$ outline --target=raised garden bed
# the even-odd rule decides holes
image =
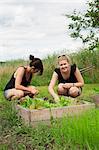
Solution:
[[[33,125],[32,126],[38,123],[42,122],[46,122],[50,123],[50,121],[53,117],[54,119],[56,118],[60,118],[67,115],[78,115],[84,111],[89,110],[87,109],[95,108],[95,104],[86,102],[83,102],[83,104],[77,104],[69,106],[58,107],[52,108],[45,108],[33,109],[25,108],[20,105],[16,105],[16,109],[18,110],[18,115],[21,116],[21,117],[25,123],[25,124],[29,125]]]

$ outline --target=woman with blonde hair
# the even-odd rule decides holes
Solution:
[[[58,63],[59,67],[57,69],[56,67],[53,74],[48,88],[49,92],[52,96],[54,98],[55,102],[59,101],[59,95],[69,96],[74,98],[80,95],[81,94],[82,86],[84,85],[84,81],[82,76],[79,70],[76,65],[77,64],[73,64],[72,66],[70,58],[66,55],[62,55],[58,57]],[[58,80],[58,94],[55,93],[54,88],[55,85],[57,80]]]

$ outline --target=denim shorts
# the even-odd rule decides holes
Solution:
[[[4,92],[4,96],[6,99],[10,99],[8,98],[9,92],[11,89],[7,89],[9,90],[5,90]]]

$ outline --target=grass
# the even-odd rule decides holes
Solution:
[[[57,120],[52,121],[51,127],[43,124],[39,124],[34,129],[30,126],[25,126],[21,119],[16,115],[17,113],[16,111],[12,109],[13,103],[14,102],[9,102],[4,99],[3,94],[4,93],[0,92],[0,141],[0,150],[35,150],[58,150],[58,149],[62,150],[66,149],[67,150],[98,150],[99,148],[98,140],[99,138],[99,111],[98,109],[94,109],[87,112],[78,117],[77,116],[70,118],[72,117],[67,117]],[[84,97],[88,97],[91,95],[95,94],[98,89],[99,91],[99,84],[86,84],[84,87],[82,95]],[[42,87],[38,87],[41,93],[37,96],[40,97],[50,96],[48,93],[47,86],[40,86]]]
[[[82,50],[77,53],[74,53],[70,55],[71,59],[72,59],[73,63],[76,63],[79,69],[84,68],[88,66],[93,65],[94,67],[95,68],[87,72],[83,73],[83,77],[86,84],[93,83],[99,83],[99,53],[99,49],[95,50],[97,51]],[[57,68],[57,55],[51,55],[53,56],[49,56],[43,60],[44,68],[44,72],[42,76],[37,76],[39,77],[34,76],[32,80],[31,84],[35,86],[48,86],[53,72],[55,68],[56,66]],[[3,90],[5,85],[10,78],[12,73],[15,71],[18,66],[26,65],[30,62],[21,60],[15,60],[17,61],[13,61],[7,62],[1,65],[0,63],[0,84],[1,82],[0,90]]]
[[[83,88],[81,96],[77,97],[79,98],[77,99],[89,101],[93,101],[91,97],[94,95],[99,93],[99,84],[85,84]],[[39,88],[38,86],[39,93],[37,97],[39,98],[48,97],[49,99],[53,99],[52,98],[48,91],[48,87],[46,86],[40,86]],[[55,87],[55,90],[57,90],[57,87]]]
[[[28,64],[22,60],[17,60],[19,61],[14,61],[3,63],[5,64],[0,65],[0,150],[98,150],[99,148],[98,139],[99,141],[99,109],[93,109],[85,113],[78,117],[77,116],[73,117],[64,117],[61,119],[56,120],[52,121],[51,127],[44,124],[39,124],[34,129],[30,126],[25,126],[20,117],[17,116],[17,112],[13,109],[13,102],[6,101],[3,95],[3,90],[8,80],[10,79],[11,75],[19,65],[24,65]],[[73,61],[73,62],[77,64],[79,68],[82,68],[90,65],[91,64],[95,66],[95,69],[83,74],[84,79],[86,84],[83,88],[82,95],[78,99],[83,100],[92,101],[91,96],[98,93],[99,95],[99,50],[98,50],[94,52],[84,50],[86,51],[81,51],[78,53],[70,55]],[[31,84],[35,85],[39,89],[39,93],[37,97],[41,98],[42,97],[48,97],[49,99],[53,99],[52,98],[48,92],[48,88],[47,88],[51,78],[54,69],[56,65],[55,61],[57,57],[56,55],[52,55],[54,56],[49,56],[45,59],[43,60],[44,66],[44,72],[43,76],[35,77],[33,79]],[[93,84],[88,84],[88,83],[92,83]],[[56,87],[55,90],[57,89]]]
[[[1,108],[0,117],[0,123],[1,121],[0,128],[0,141],[1,145],[0,146],[0,150],[12,150],[10,149],[19,150],[31,150],[35,149],[40,150],[58,150],[58,149],[62,150],[66,149],[67,150],[97,150],[99,149],[99,145],[98,141],[99,137],[99,110],[97,109],[93,109],[85,113],[80,116],[70,117],[64,117],[61,119],[54,120],[51,125],[52,126],[48,126],[43,124],[37,124],[39,125],[33,128],[30,125],[29,127],[24,125],[20,119],[16,115],[16,111],[11,108],[13,107],[11,107],[14,103],[3,100],[0,104],[0,110]]]
[[[99,111],[94,109],[89,111],[85,113],[84,113],[80,116],[76,116],[73,118],[65,117],[67,118],[62,118],[60,122],[60,120],[57,120],[57,123],[55,122],[52,129],[53,134],[56,140],[56,144],[57,142],[59,146],[60,144],[60,148],[63,147],[70,148],[71,150],[74,149],[90,149],[94,150],[99,148],[99,142],[98,144],[99,134]]]

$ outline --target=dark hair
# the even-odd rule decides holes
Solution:
[[[43,66],[42,61],[38,58],[33,58],[35,57],[31,55],[29,56],[30,62],[29,66],[31,67],[34,66],[36,70],[37,68],[40,72],[40,75],[42,75],[43,71]]]

